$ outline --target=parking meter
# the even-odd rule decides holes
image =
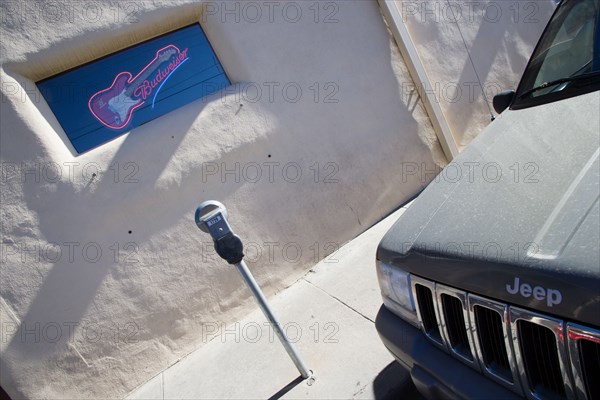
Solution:
[[[215,245],[215,249],[218,255],[230,264],[235,264],[241,262],[244,256],[243,251],[243,244],[240,238],[232,232],[231,228],[227,220],[228,215],[225,206],[221,203],[217,201],[205,201],[197,209],[195,215],[195,221],[197,225],[202,231],[210,234],[213,239]]]
[[[303,378],[311,385],[315,379],[311,371],[305,365],[293,345],[286,336],[279,322],[270,308],[260,288],[250,272],[244,261],[243,244],[240,238],[234,234],[228,222],[228,214],[224,205],[217,201],[212,200],[201,203],[198,207],[195,214],[195,221],[197,225],[202,231],[210,234],[213,240],[217,254],[229,263],[235,265],[244,280],[255,297],[261,309],[274,328],[276,334]]]

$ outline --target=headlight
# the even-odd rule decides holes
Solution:
[[[410,278],[410,274],[394,266],[382,262],[377,260],[377,272],[384,305],[395,314],[409,322],[416,327],[420,327],[417,317],[412,292]]]

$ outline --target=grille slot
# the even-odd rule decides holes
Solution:
[[[504,336],[502,316],[497,312],[493,310],[479,305],[474,305],[474,312],[479,341],[484,365],[492,374],[496,375],[509,382],[513,382]]]
[[[473,357],[470,346],[463,310],[463,306],[460,300],[453,296],[446,294],[441,294],[441,300],[446,329],[448,334],[449,345],[451,349],[468,360],[473,361]]]
[[[530,389],[534,393],[543,398],[564,398],[566,395],[558,354],[558,350],[554,333],[549,329],[543,326],[524,320],[517,321],[517,327],[519,338],[519,345]]]
[[[579,354],[581,361],[581,365],[583,373],[583,381],[584,381],[588,399],[600,399],[600,342],[596,342],[584,339],[579,341]]]
[[[515,307],[510,307],[510,319],[513,345],[524,390],[531,398],[540,399],[575,399],[571,377],[568,371],[569,364],[564,333],[564,326],[563,321]]]
[[[574,378],[574,389],[578,399],[586,400],[591,400],[600,399],[600,359],[600,331],[571,323],[567,323],[568,341],[568,345],[571,370]]]
[[[435,305],[433,301],[433,294],[430,288],[419,284],[415,284],[416,295],[421,319],[425,333],[433,340],[441,344],[442,340],[435,311]]]
[[[415,276],[411,275],[413,296],[416,300],[417,315],[423,331],[433,343],[456,358],[514,392],[533,400],[575,399],[582,400],[600,400],[600,331],[550,317],[462,291]]]

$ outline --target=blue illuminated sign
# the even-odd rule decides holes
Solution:
[[[38,87],[78,153],[84,152],[188,103],[228,86],[230,82],[199,24],[194,24],[44,80],[37,83]]]

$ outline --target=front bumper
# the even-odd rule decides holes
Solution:
[[[383,343],[394,356],[410,373],[411,377],[417,388],[424,396],[430,399],[496,399],[500,400],[517,399],[522,398],[492,381],[436,347],[428,340],[422,332],[381,306],[375,322],[376,328]]]

